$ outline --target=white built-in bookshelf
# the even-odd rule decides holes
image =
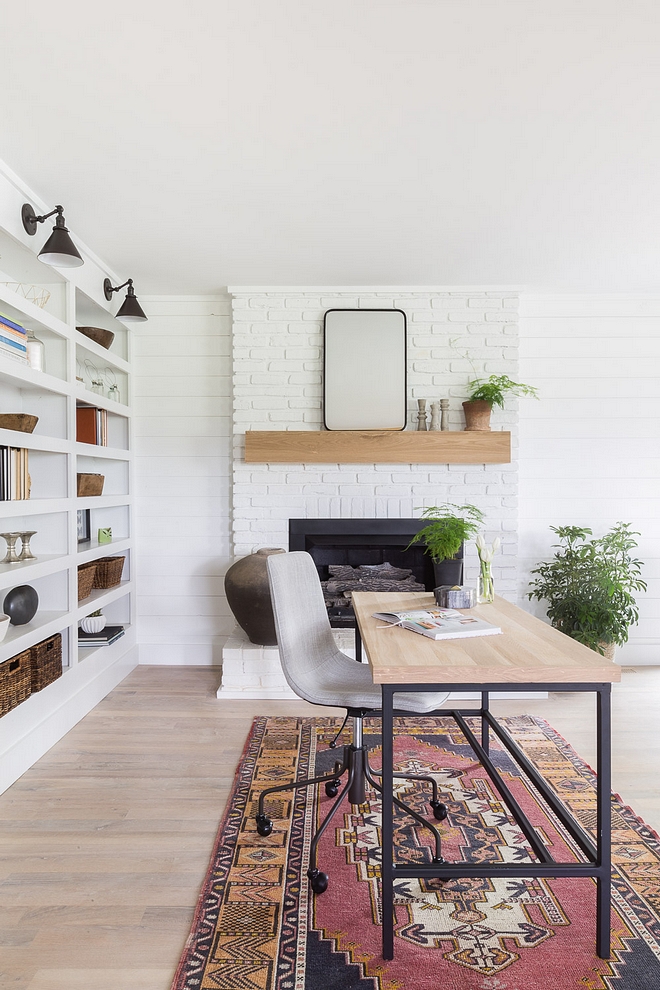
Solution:
[[[0,792],[13,782],[117,684],[136,663],[135,580],[131,406],[131,331],[108,312],[118,304],[105,303],[102,293],[103,277],[117,278],[92,256],[82,268],[64,272],[44,265],[35,257],[44,238],[23,236],[16,201],[25,200],[25,191],[17,190],[0,173],[0,312],[34,332],[45,346],[44,372],[31,368],[0,353],[0,413],[31,413],[40,417],[33,434],[0,429],[0,445],[27,448],[32,486],[30,499],[0,502],[0,532],[35,530],[30,546],[37,559],[0,565],[0,612],[7,590],[28,583],[39,593],[39,609],[30,623],[11,627],[0,647],[0,664],[55,633],[62,634],[63,676],[0,718]],[[126,557],[120,586],[92,591],[91,596],[78,603],[78,566],[96,558],[120,554]],[[125,625],[125,635],[114,644],[96,649],[78,649],[78,620],[102,607],[109,625]],[[82,404],[107,410],[107,447],[76,441],[76,407]],[[102,496],[77,498],[77,473],[100,473],[106,477]],[[6,285],[7,281],[40,286],[51,293],[42,309]],[[94,326],[112,330],[116,336],[108,351],[77,331],[76,326]],[[94,373],[119,387],[121,401],[90,391]],[[78,543],[78,510],[90,509],[90,541]],[[99,545],[96,536],[99,528],[112,527],[113,542]],[[0,559],[5,555],[5,541],[0,539]]]

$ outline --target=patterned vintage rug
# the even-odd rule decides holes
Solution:
[[[328,889],[322,896],[311,896],[306,876],[308,843],[319,814],[330,802],[323,791],[321,798],[305,800],[305,791],[270,802],[275,831],[265,839],[255,833],[254,818],[258,789],[293,778],[331,771],[337,754],[326,745],[340,725],[333,719],[257,718],[250,734],[201,895],[192,929],[172,990],[500,990],[653,990],[660,987],[660,843],[655,833],[618,800],[613,798],[613,856],[615,865],[612,922],[612,959],[604,962],[595,955],[595,883],[590,879],[536,880],[398,881],[395,959],[385,963],[381,956],[379,919],[380,801],[372,790],[356,815],[346,802],[321,841],[319,867],[331,877]],[[450,816],[441,826],[446,858],[526,861],[526,843],[452,720],[417,716],[399,723],[394,757],[399,769],[436,774]],[[559,735],[540,718],[521,716],[502,720],[587,829],[595,825],[594,774]],[[530,819],[539,827],[557,858],[570,858],[574,844],[540,808],[510,759],[492,743],[494,758]],[[429,858],[428,837],[407,818],[396,815],[397,856],[417,861]],[[380,767],[379,720],[366,721],[365,734],[374,766]],[[399,793],[425,815],[429,814],[420,786],[400,782]]]

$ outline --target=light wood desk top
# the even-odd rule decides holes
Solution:
[[[353,594],[353,606],[375,683],[435,683],[439,684],[532,683],[580,683],[615,682],[621,679],[622,668],[498,596],[494,604],[477,606],[469,612],[501,628],[503,635],[436,641],[399,627],[387,626],[380,620],[374,619],[372,613],[379,611],[400,611],[414,608],[435,607],[433,596],[427,593],[404,594],[360,592]]]

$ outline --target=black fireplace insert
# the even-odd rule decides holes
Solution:
[[[383,519],[334,519],[289,519],[289,551],[301,550],[309,552],[315,562],[320,580],[325,583],[331,576],[330,565],[347,565],[355,568],[367,566],[390,564],[393,568],[410,570],[416,582],[430,592],[434,586],[434,575],[431,557],[425,553],[423,545],[408,546],[412,538],[428,522],[418,519],[391,518]],[[355,619],[352,607],[328,606],[331,625],[336,628],[355,628]]]

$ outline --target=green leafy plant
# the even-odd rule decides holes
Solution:
[[[537,576],[531,583],[530,599],[545,600],[548,604],[547,613],[554,627],[601,654],[605,643],[622,645],[627,641],[629,627],[638,622],[639,612],[633,592],[646,590],[646,584],[641,578],[642,562],[630,555],[637,546],[635,537],[640,534],[631,530],[629,523],[619,522],[602,537],[592,538],[592,529],[573,526],[550,527],[559,538],[553,560],[542,563],[531,572]]]
[[[513,381],[506,375],[492,375],[486,379],[473,379],[468,384],[468,401],[485,401],[491,406],[496,405],[503,408],[507,395],[538,397],[538,391],[535,387]]]
[[[474,536],[483,520],[483,512],[471,504],[460,506],[448,503],[439,507],[428,507],[423,510],[421,518],[429,521],[428,525],[419,530],[410,542],[409,547],[416,543],[424,543],[428,554],[436,561],[452,558],[459,552],[463,542]]]
[[[90,612],[88,617],[97,616],[99,616],[103,614],[101,609],[99,609],[95,611],[91,613]]]

